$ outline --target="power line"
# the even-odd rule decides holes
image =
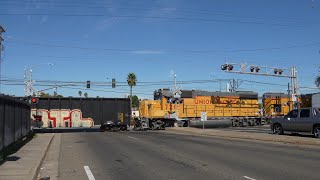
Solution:
[[[118,9],[134,10],[155,11],[153,10],[162,11],[167,11],[173,9],[169,12],[180,13],[189,14],[193,14],[200,15],[198,14],[212,15],[228,17],[245,18],[255,19],[264,21],[268,19],[257,17],[252,17],[244,16],[227,12],[223,12],[219,11],[219,12],[214,11],[205,9],[197,9],[183,8],[185,10],[179,10],[182,8],[171,7],[165,8],[161,6],[156,6],[152,5],[153,8],[141,8],[146,2],[140,2],[134,1],[134,4],[126,2],[125,3],[103,2],[92,2],[88,3],[84,2],[78,2],[67,1],[69,2],[61,1],[54,1],[54,3],[51,1],[22,1],[18,0],[19,3],[11,3],[15,0],[9,0],[10,4],[6,3],[6,0],[2,0],[2,4],[1,5],[6,6],[29,6],[33,5],[46,6],[54,7],[73,8],[94,8],[98,9],[105,8],[116,8]],[[298,21],[306,23],[306,19],[287,17],[268,17],[274,19],[285,19],[286,21],[290,20],[294,22]],[[127,7],[117,7],[122,5]],[[25,4],[29,2],[31,4]],[[97,6],[91,6],[95,4]],[[78,6],[83,5],[85,6]]]
[[[9,56],[12,57],[27,57],[25,56],[32,57],[50,58],[60,59],[58,60],[54,60],[54,62],[71,62],[76,60],[78,63],[80,58],[80,60],[89,60],[85,62],[89,62],[93,61],[100,62],[114,62],[131,61],[144,61],[148,62],[163,61],[172,61],[168,59],[150,59],[152,58],[144,59],[139,58],[137,59],[113,59],[103,58],[103,57],[98,59],[97,57],[82,57],[66,56],[62,56],[44,55],[46,56],[24,55],[18,54],[17,56],[16,54],[13,56]]]
[[[60,45],[41,43],[29,42],[25,41],[11,40],[6,40],[6,42],[26,45],[39,46],[43,47],[64,48],[76,49],[87,50],[107,51],[124,52],[133,52],[145,51],[167,53],[222,53],[243,52],[247,52],[266,51],[279,50],[286,49],[290,49],[306,47],[315,46],[320,45],[320,42],[314,42],[302,44],[298,44],[284,47],[270,47],[264,48],[244,49],[224,50],[178,50],[173,49],[169,50],[170,49],[165,49],[161,50],[161,49],[157,50],[135,49],[130,49],[110,48],[94,48],[90,47],[72,46]]]
[[[297,27],[304,28],[309,26],[295,25],[291,25],[276,23],[268,23],[256,21],[242,21],[217,19],[199,18],[178,17],[174,17],[156,16],[148,16],[128,15],[116,15],[96,14],[73,14],[53,13],[0,13],[0,16],[25,16],[29,15],[34,16],[47,16],[68,17],[100,17],[119,18],[140,19],[150,19],[177,20],[181,20],[197,22],[203,22],[234,23],[244,24],[259,25],[269,25],[273,26],[290,27]]]

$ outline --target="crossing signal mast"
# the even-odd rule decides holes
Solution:
[[[253,75],[268,76],[279,77],[290,78],[291,80],[291,90],[292,100],[295,107],[297,103],[297,99],[296,96],[299,92],[299,87],[298,82],[297,71],[296,67],[286,68],[271,67],[265,66],[249,65],[246,63],[239,63],[241,64],[235,63],[226,63],[222,65],[221,64],[221,69],[226,72],[230,73],[245,74]]]

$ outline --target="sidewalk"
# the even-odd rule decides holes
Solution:
[[[204,129],[184,127],[174,127],[172,128],[167,128],[166,131],[168,133],[175,133],[192,135],[209,136],[224,138],[240,139],[247,140],[256,140],[268,142],[276,142],[292,144],[301,145],[308,145],[319,146],[320,144],[320,139],[309,137],[290,136],[288,135],[279,135],[263,133],[245,132],[226,131],[222,129]]]
[[[7,161],[0,166],[0,180],[31,180],[36,179],[39,169],[47,151],[50,144],[55,134],[47,134],[37,134],[37,137],[36,137],[26,144],[17,152],[7,157]]]

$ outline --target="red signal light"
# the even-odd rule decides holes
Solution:
[[[34,97],[32,97],[31,100],[31,104],[37,104],[38,102],[38,98]]]

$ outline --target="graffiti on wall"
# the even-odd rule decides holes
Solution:
[[[94,123],[93,119],[91,118],[84,118],[83,119],[81,110],[77,109],[70,110],[68,109],[53,109],[49,110],[43,109],[32,109],[31,112],[31,119],[34,121],[40,117],[42,127],[93,127]]]

